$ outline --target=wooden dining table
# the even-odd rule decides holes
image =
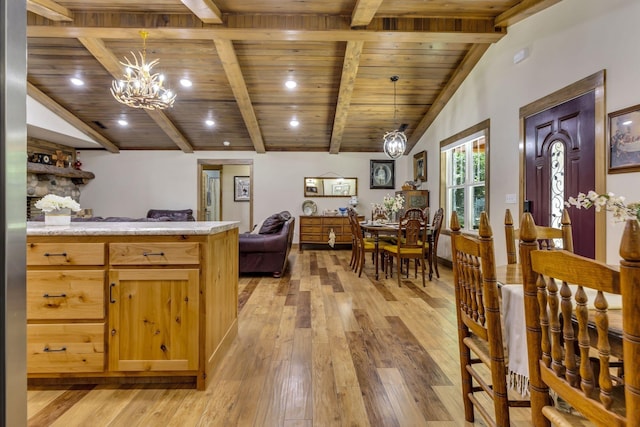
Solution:
[[[363,233],[368,233],[374,238],[375,252],[375,258],[374,262],[375,266],[375,279],[379,280],[379,239],[380,235],[387,236],[398,236],[398,229],[399,225],[396,223],[379,224],[367,222],[361,222],[360,225]],[[432,254],[433,242],[433,233],[432,233],[429,225],[427,225],[427,242],[429,245],[429,250],[427,256],[427,261],[429,265],[429,280],[432,281],[433,271],[433,261],[435,254]]]

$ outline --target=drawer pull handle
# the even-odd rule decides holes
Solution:
[[[43,254],[45,255],[43,256],[48,257],[59,256],[66,257],[67,255],[67,253],[66,252],[60,253],[47,253],[49,252]]]
[[[165,255],[164,252],[155,253],[151,252],[143,252],[143,256],[147,257],[150,256],[163,256]]]
[[[59,349],[51,349],[47,346],[44,346],[46,347],[42,350],[45,352],[65,352],[67,350],[66,347],[62,347]]]
[[[67,295],[64,293],[57,295],[51,295],[47,293],[46,293],[42,296],[45,298],[66,298]]]
[[[113,300],[113,296],[112,292],[113,288],[117,285],[115,283],[111,283],[109,289],[109,300],[112,304],[116,302],[114,298]]]

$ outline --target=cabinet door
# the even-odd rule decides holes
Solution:
[[[117,270],[110,271],[109,296],[109,369],[113,371],[169,371],[194,370],[198,368],[199,298],[199,269],[143,269]]]

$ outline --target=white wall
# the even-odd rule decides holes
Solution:
[[[239,228],[239,232],[251,231],[250,220],[250,203],[243,201],[234,201],[234,189],[235,185],[234,176],[250,176],[250,167],[247,165],[223,165],[221,178],[222,188],[222,220],[229,220],[240,221]]]
[[[358,212],[370,216],[371,203],[380,203],[386,194],[393,194],[393,190],[369,190],[369,159],[386,159],[382,153],[342,153],[335,155],[324,153],[275,153],[257,154],[253,152],[198,152],[187,154],[177,151],[122,151],[117,154],[100,151],[83,150],[82,155],[83,169],[94,173],[96,177],[83,188],[80,201],[82,208],[93,208],[95,216],[123,216],[142,217],[150,208],[173,209],[197,208],[197,159],[252,159],[254,163],[253,174],[254,224],[277,211],[288,210],[295,216],[302,215],[304,176],[338,176],[358,177]],[[396,161],[396,188],[400,188],[412,172],[412,158],[406,156]],[[347,206],[348,197],[314,198],[319,211]],[[293,240],[298,242],[298,226]]]
[[[640,0],[565,0],[509,28],[507,36],[490,48],[411,153],[428,150],[428,181],[422,186],[430,190],[432,205],[439,199],[439,141],[489,118],[491,122],[490,135],[490,216],[496,242],[496,259],[499,264],[506,262],[506,254],[499,249],[504,247],[503,218],[506,207],[518,213],[518,205],[505,203],[505,195],[519,192],[519,108],[600,70],[606,69],[606,113],[640,104],[640,55],[636,44],[640,38]],[[626,196],[631,201],[640,200],[640,173],[607,175],[607,191]],[[617,263],[620,259],[618,252],[623,226],[608,219],[607,226],[607,263]],[[513,63],[513,54],[526,47],[530,56],[518,65]],[[449,242],[442,242],[441,248],[447,247]],[[513,218],[517,225],[519,218]]]

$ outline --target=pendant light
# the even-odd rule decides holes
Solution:
[[[401,157],[404,153],[406,148],[407,138],[403,130],[397,129],[384,134],[383,141],[383,148],[385,153],[389,158],[394,159]],[[396,116],[396,84],[399,79],[400,78],[396,75],[390,77],[391,82],[394,84],[394,113],[393,117],[394,123],[397,127]]]

